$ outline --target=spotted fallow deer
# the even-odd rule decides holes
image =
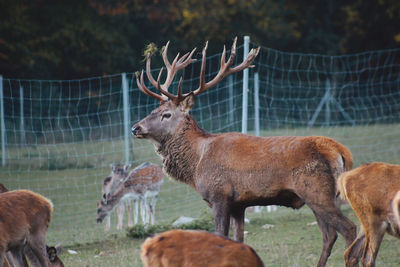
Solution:
[[[124,179],[124,177],[118,177],[118,175],[113,175],[114,171],[114,165],[111,165],[111,175],[105,178],[102,185],[102,200],[105,204],[107,201],[107,197],[109,197],[111,193],[115,191],[120,182],[119,179]],[[117,230],[121,230],[123,226],[123,220],[125,209],[125,204],[127,205],[128,221],[128,227],[133,225],[132,221],[131,208],[131,199],[129,199],[125,202],[122,202],[117,205],[117,220],[118,220],[116,228]],[[111,217],[107,215],[106,220],[105,231],[108,232],[111,226]],[[130,168],[130,165],[124,165],[122,171],[125,172]],[[132,199],[133,205],[137,206],[137,201]],[[135,213],[135,219],[137,216]],[[114,179],[118,179],[117,181]]]
[[[141,214],[144,225],[148,223],[155,224],[155,207],[156,201],[163,183],[163,173],[161,167],[152,163],[147,162],[140,165],[128,173],[124,167],[116,166],[112,168],[111,181],[116,184],[112,186],[113,190],[108,193],[105,199],[103,197],[98,203],[97,217],[96,219],[98,223],[102,222],[104,218],[110,214],[114,208],[123,202],[130,199],[141,202]],[[137,223],[137,210],[135,207],[135,223]]]
[[[313,210],[323,236],[323,247],[318,266],[325,266],[338,232],[345,237],[347,245],[351,244],[356,235],[356,225],[343,215],[336,203],[337,188],[336,183],[338,176],[343,172],[352,168],[352,154],[347,148],[331,138],[319,136],[299,137],[291,136],[269,137],[258,137],[237,133],[211,134],[200,128],[189,112],[194,105],[195,97],[219,83],[224,77],[249,67],[258,54],[259,48],[251,50],[245,60],[237,66],[232,67],[236,53],[236,38],[233,43],[229,59],[225,61],[226,53],[225,46],[221,58],[220,69],[215,77],[209,81],[205,81],[206,54],[207,44],[203,50],[200,74],[200,85],[195,91],[184,94],[181,91],[181,78],[179,83],[177,96],[167,91],[176,73],[191,63],[195,49],[181,57],[177,55],[171,65],[167,57],[168,42],[162,54],[167,71],[165,83],[160,83],[162,68],[157,81],[151,76],[150,55],[147,56],[146,71],[148,79],[161,94],[149,90],[144,83],[143,71],[136,78],[139,89],[144,93],[160,101],[160,106],[154,110],[145,118],[132,127],[132,132],[135,137],[148,139],[154,144],[156,152],[162,157],[164,170],[172,178],[192,186],[210,206],[213,212],[217,232],[227,236],[231,217],[233,224],[233,238],[238,241],[243,241],[245,207],[257,205],[281,205],[297,209],[306,204]]]
[[[364,266],[375,266],[375,262],[381,242],[386,232],[400,239],[400,220],[399,216],[400,200],[400,165],[394,165],[378,162],[361,165],[360,167],[344,173],[340,176],[338,182],[341,195],[347,199],[360,221],[360,230],[358,236],[351,245],[345,252],[345,258],[346,266],[358,266],[360,257]]]
[[[188,266],[197,267],[209,266],[230,267],[260,267],[264,266],[263,262],[253,249],[249,246],[239,242],[233,241],[225,237],[213,234],[205,231],[193,230],[179,230],[175,229],[157,235],[153,237],[147,238],[141,247],[141,258],[144,266],[149,267],[165,266],[166,267]]]
[[[26,253],[30,261],[37,263],[37,266],[52,266],[47,253],[45,239],[47,229],[49,225],[53,208],[51,201],[38,194],[28,190],[16,190],[5,192],[0,194],[0,267],[2,267],[5,260],[6,252],[10,252],[13,257],[7,257],[8,261],[17,266],[28,266],[25,255]]]

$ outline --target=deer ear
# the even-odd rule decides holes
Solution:
[[[124,171],[128,171],[130,169],[131,165],[132,164],[126,164],[128,165],[124,165]]]
[[[194,99],[194,95],[192,91],[191,93],[186,96],[179,104],[179,107],[182,112],[189,112],[193,107],[195,102]]]

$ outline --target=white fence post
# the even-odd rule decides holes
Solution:
[[[247,129],[248,111],[248,80],[249,72],[248,68],[247,68],[243,70],[243,86],[242,107],[242,133],[247,133]],[[244,45],[243,60],[245,60],[246,59],[249,52],[249,44],[250,40],[249,36],[244,36]]]
[[[24,99],[23,88],[20,84],[20,125],[21,141],[21,145],[25,145],[26,141],[25,135],[24,122]]]
[[[233,78],[231,74],[229,77],[228,75],[228,82],[229,100],[229,123],[233,123],[234,119],[234,115],[233,98]]]
[[[4,101],[3,82],[3,77],[4,76],[0,75],[0,114],[1,134],[1,138],[2,158],[2,166],[5,166],[6,164],[6,156],[5,145],[6,139],[5,134],[6,136],[4,117],[5,117],[4,110]]]
[[[255,114],[255,132],[256,136],[260,136],[260,128],[259,109],[259,75],[257,71],[254,75],[254,96]]]
[[[128,82],[126,77],[126,73],[122,73],[122,81],[123,101],[123,106],[124,126],[124,137],[125,157],[125,164],[129,164],[129,133],[130,123],[129,102],[129,89]]]

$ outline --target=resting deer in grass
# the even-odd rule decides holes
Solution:
[[[100,200],[98,204],[97,217],[97,222],[102,222],[105,217],[109,215],[112,210],[121,203],[129,199],[137,200],[142,202],[141,209],[142,220],[144,224],[149,223],[154,224],[155,220],[155,204],[163,182],[163,173],[161,167],[152,163],[144,163],[134,169],[128,173],[124,167],[117,166],[113,167],[111,180],[118,185],[112,186],[114,189],[107,194],[105,199]],[[137,215],[135,218],[135,223],[137,223]],[[137,214],[137,208],[135,213]]]
[[[323,236],[323,251],[317,266],[325,266],[338,232],[345,238],[347,245],[351,244],[356,235],[356,225],[342,214],[336,202],[336,180],[341,173],[352,168],[352,155],[348,149],[333,139],[319,136],[301,137],[288,136],[274,137],[258,137],[237,133],[211,134],[200,128],[189,112],[194,105],[195,97],[219,83],[224,77],[249,67],[258,54],[259,49],[252,49],[245,60],[237,66],[232,67],[236,51],[236,39],[234,40],[229,59],[225,62],[226,48],[222,53],[219,73],[210,81],[205,82],[205,67],[207,43],[203,50],[199,87],[192,92],[184,94],[181,91],[182,78],[179,83],[177,96],[167,91],[177,71],[181,70],[195,60],[191,58],[195,50],[180,57],[176,56],[171,65],[167,57],[168,42],[162,54],[167,71],[165,83],[160,84],[161,70],[157,80],[152,77],[150,67],[150,55],[147,56],[146,71],[148,79],[161,94],[149,90],[144,83],[143,71],[137,77],[138,88],[144,93],[160,101],[160,106],[154,110],[145,118],[132,127],[132,134],[138,138],[148,139],[154,144],[156,152],[162,157],[164,170],[172,178],[192,186],[212,208],[217,233],[228,236],[230,217],[233,221],[233,238],[238,241],[243,241],[245,207],[257,205],[281,205],[297,209],[306,204],[313,210]]]
[[[195,267],[213,266],[226,267],[262,267],[264,264],[254,250],[250,246],[231,240],[227,238],[204,231],[192,230],[171,230],[146,239],[141,248],[141,258],[145,267],[153,267],[162,266],[169,267],[188,266]]]
[[[50,222],[53,206],[49,200],[38,194],[25,189],[5,192],[0,194],[0,267],[2,266],[5,260],[6,252],[9,251],[12,257],[7,256],[8,261],[12,264],[19,266],[28,266],[25,254],[27,255],[31,263],[36,263],[36,266],[53,266],[49,259],[48,253],[46,249],[45,236]],[[56,266],[63,266],[61,265],[53,265]]]
[[[345,252],[345,258],[346,266],[358,266],[360,257],[364,266],[375,266],[375,262],[381,242],[386,232],[400,239],[400,218],[399,214],[400,204],[400,165],[394,165],[378,162],[366,164],[345,173],[341,175],[338,182],[341,195],[347,199],[360,221],[360,230],[358,236],[351,245]]]

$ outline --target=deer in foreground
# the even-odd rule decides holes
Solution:
[[[154,224],[155,220],[155,204],[163,182],[163,173],[161,167],[155,164],[146,162],[140,165],[128,173],[125,167],[116,166],[112,169],[111,180],[114,184],[110,187],[115,188],[107,194],[105,199],[103,198],[98,202],[97,219],[98,223],[102,222],[105,217],[109,215],[112,210],[122,202],[131,199],[138,201],[141,200],[141,210],[142,220],[144,224],[149,223]],[[135,218],[135,223],[137,223],[137,216]],[[137,208],[135,212],[137,214]]]
[[[163,69],[161,69],[156,82],[151,73],[150,55],[147,56],[146,71],[149,81],[161,94],[156,93],[147,88],[144,82],[143,71],[136,78],[139,89],[144,93],[160,101],[160,106],[154,110],[146,117],[132,127],[132,132],[135,137],[148,139],[154,144],[156,152],[162,157],[164,170],[171,178],[186,183],[195,189],[212,209],[217,232],[227,237],[231,218],[234,240],[243,241],[245,207],[260,205],[281,205],[297,209],[306,204],[313,210],[323,236],[323,247],[318,266],[325,266],[338,232],[345,238],[347,245],[351,244],[356,235],[356,225],[343,215],[336,203],[337,190],[336,181],[341,173],[352,168],[352,154],[347,148],[331,138],[319,136],[299,137],[291,136],[269,137],[258,137],[237,133],[211,134],[200,128],[189,112],[194,105],[195,97],[219,83],[226,76],[250,67],[260,48],[250,50],[247,58],[237,66],[232,67],[236,52],[236,38],[233,43],[230,56],[226,62],[225,46],[221,57],[220,70],[211,81],[205,82],[205,68],[207,43],[203,50],[199,88],[183,95],[180,78],[176,96],[168,91],[176,73],[194,61],[192,57],[195,49],[181,57],[177,55],[171,64],[167,57],[168,42],[162,54],[167,73],[166,81],[161,85],[160,80]]]
[[[1,216],[0,231],[0,267],[4,264],[7,252],[9,251],[11,255],[7,255],[7,260],[10,265],[23,266],[28,266],[25,254],[27,255],[31,263],[36,263],[36,266],[53,266],[49,258],[46,248],[45,237],[50,221],[53,208],[51,201],[38,194],[28,190],[15,190],[6,192],[0,194],[0,212]],[[54,265],[58,267],[63,265]]]
[[[399,214],[400,204],[400,165],[394,165],[378,162],[361,165],[360,167],[344,173],[339,178],[339,189],[342,197],[346,198],[360,221],[360,230],[358,236],[351,245],[345,252],[345,258],[346,266],[358,266],[360,257],[364,266],[375,266],[375,262],[381,242],[386,232],[400,239],[400,218]]]
[[[205,231],[193,230],[179,230],[178,229],[168,231],[146,239],[141,248],[141,258],[145,267],[153,267],[161,266],[170,267],[187,266],[198,267],[209,266],[232,267],[260,267],[264,266],[263,262],[253,249],[249,246],[239,242],[233,241],[228,238],[210,233]]]
[[[46,244],[46,251],[52,267],[63,267],[64,265],[63,263],[58,256],[61,252],[62,247],[59,244],[54,247],[48,247]],[[33,264],[36,263],[35,267],[36,266],[39,266],[37,259],[32,250],[29,246],[25,246],[24,251],[25,254],[28,254],[28,257]],[[5,267],[12,266],[10,267],[15,266],[15,263],[12,256],[11,252],[7,252],[6,255],[5,259],[4,264]],[[0,183],[0,193],[8,192],[9,191],[7,187]]]

